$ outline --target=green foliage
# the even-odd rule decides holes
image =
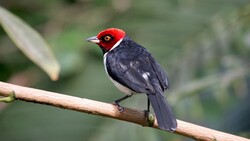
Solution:
[[[0,32],[0,80],[9,82],[88,98],[106,102],[111,102],[121,97],[120,93],[107,78],[103,68],[101,51],[97,46],[85,42],[86,38],[95,35],[101,30],[108,27],[118,27],[124,29],[130,37],[147,48],[165,69],[168,73],[170,82],[170,90],[166,92],[167,97],[173,108],[177,118],[219,130],[250,137],[250,125],[249,121],[250,115],[249,107],[250,91],[249,63],[250,57],[250,2],[246,0],[225,0],[221,1],[211,0],[189,1],[179,0],[139,1],[119,0],[103,1],[99,0],[91,1],[70,0],[58,1],[32,1],[28,0],[18,1],[11,0],[0,3],[3,7],[7,8],[37,29],[50,44],[62,67],[62,72],[59,81],[53,83],[19,51],[13,45],[4,32]],[[0,140],[7,141],[32,140],[83,140],[87,141],[108,140],[189,140],[182,137],[120,121],[55,108],[48,106],[17,101],[6,106],[0,106]],[[146,106],[146,96],[135,96],[122,103],[123,106],[144,110]]]
[[[4,9],[4,8],[0,7],[0,22],[3,27],[8,34],[9,36],[15,43],[24,53],[27,57],[28,57],[44,70],[46,72],[49,74],[52,80],[57,80],[59,73],[59,65],[53,55],[49,49],[49,47],[47,44],[39,34],[31,28],[24,22],[20,19],[11,13]]]

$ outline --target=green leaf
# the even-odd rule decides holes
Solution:
[[[0,22],[7,33],[17,46],[26,56],[40,67],[49,75],[52,80],[57,80],[60,68],[59,64],[53,55],[51,50],[49,46],[39,33],[38,33],[23,21],[19,18],[6,10],[2,7],[0,5]]]

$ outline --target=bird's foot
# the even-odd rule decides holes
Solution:
[[[114,104],[117,108],[119,112],[123,112],[124,111],[124,107],[120,106],[119,102],[115,101],[114,103],[113,101],[113,106]]]
[[[153,114],[149,114],[151,113],[147,110],[144,110],[144,114],[148,123],[148,126],[151,127],[154,125],[154,119],[155,119]]]

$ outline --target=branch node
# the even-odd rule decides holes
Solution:
[[[145,116],[148,123],[148,126],[151,127],[154,125],[154,119],[155,119],[153,114],[150,114],[149,111],[145,110],[144,113],[145,111]]]
[[[8,96],[1,98],[0,97],[0,102],[4,102],[9,103],[13,102],[15,99],[15,93],[12,89],[12,91]]]

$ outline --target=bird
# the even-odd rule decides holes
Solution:
[[[177,122],[173,112],[171,108],[164,95],[164,91],[169,88],[169,84],[167,76],[164,70],[148,51],[147,49],[132,40],[122,29],[116,28],[108,28],[100,32],[95,36],[86,39],[86,41],[94,43],[98,45],[101,49],[103,53],[103,59],[105,71],[110,79],[118,89],[127,95],[115,101],[114,103],[118,108],[119,111],[123,112],[123,107],[119,103],[135,94],[147,94],[147,99],[148,105],[147,110],[149,113],[151,103],[153,109],[156,117],[159,128],[170,132],[174,132],[177,127]]]

